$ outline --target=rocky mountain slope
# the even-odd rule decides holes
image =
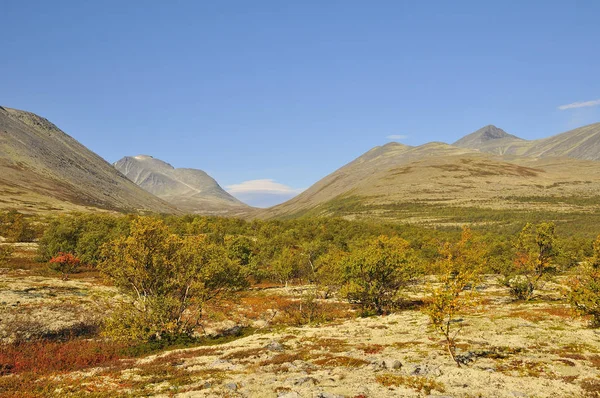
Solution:
[[[251,208],[235,198],[224,190],[215,180],[202,170],[186,168],[176,168],[161,160],[145,155],[125,157],[115,163],[114,167],[136,184],[148,192],[162,199],[187,212],[203,214],[231,214],[247,211]]]
[[[65,133],[49,121],[32,113],[8,108],[0,107],[0,208],[14,207],[20,210],[33,212],[102,209],[123,211],[178,212],[176,208],[141,189],[113,168],[110,164]]]

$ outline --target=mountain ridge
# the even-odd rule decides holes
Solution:
[[[466,148],[503,155],[513,155],[529,157],[567,157],[585,160],[600,160],[600,122],[587,125],[548,137],[535,140],[526,140],[510,134],[494,126],[487,126],[463,137],[452,144],[459,147]],[[490,127],[494,129],[492,134],[483,139],[490,131]],[[495,136],[498,130],[503,133]]]
[[[353,216],[380,217],[387,205],[410,207],[416,203],[436,203],[440,206],[480,206],[492,208],[507,208],[524,205],[511,202],[507,197],[556,197],[568,195],[587,197],[597,195],[600,190],[600,170],[595,156],[585,159],[549,156],[554,154],[580,156],[580,152],[556,149],[563,142],[575,143],[579,149],[582,143],[588,142],[590,133],[595,143],[600,134],[597,130],[599,123],[554,136],[544,140],[528,141],[507,133],[491,124],[458,140],[460,146],[437,142],[432,142],[413,147],[401,144],[387,145],[375,147],[322,179],[293,199],[261,212],[258,216],[262,218],[295,217],[308,214],[318,216],[343,215],[348,211],[350,202]],[[544,145],[549,146],[554,151],[541,151]],[[600,143],[596,154],[600,157]],[[527,156],[520,154],[526,152],[531,155]],[[553,209],[560,211],[560,205]]]
[[[143,211],[173,213],[179,213],[178,209],[140,189],[112,167],[109,163],[64,132],[48,120],[31,112],[14,109],[3,106],[0,110],[0,188],[2,192],[1,208],[14,207],[33,212],[39,209],[66,211],[99,209],[121,211]]]
[[[185,211],[198,214],[227,214],[238,213],[250,210],[251,208],[228,193],[210,176],[202,170],[190,168],[176,168],[163,160],[147,155],[138,155],[134,156],[126,156],[113,164],[115,168],[132,181],[146,191],[164,200]]]

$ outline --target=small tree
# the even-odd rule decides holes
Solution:
[[[4,265],[10,258],[13,252],[13,248],[11,246],[7,245],[0,245],[0,266]]]
[[[316,285],[323,293],[323,298],[327,299],[339,291],[344,282],[344,275],[342,271],[342,259],[348,254],[334,246],[331,246],[329,250],[318,258],[314,263],[314,277]]]
[[[295,277],[298,276],[300,267],[303,262],[303,259],[300,251],[293,247],[283,247],[280,253],[275,256],[270,262],[269,272],[271,273],[271,277],[287,287],[289,282]]]
[[[54,271],[61,273],[63,280],[68,280],[70,274],[77,272],[81,262],[79,259],[70,253],[65,253],[59,252],[57,256],[50,259],[49,262],[49,268]]]
[[[129,298],[106,323],[105,333],[118,338],[135,339],[160,339],[168,336],[191,335],[200,324],[204,304],[246,286],[246,280],[238,263],[230,259],[225,248],[215,243],[209,243],[204,236],[193,236],[181,238],[170,233],[167,227],[162,221],[146,217],[141,217],[132,222],[130,235],[117,239],[104,246],[104,261],[99,265],[101,271],[108,276],[119,290]]]
[[[547,276],[552,268],[552,261],[557,255],[555,227],[554,223],[542,223],[535,226],[529,223],[527,223],[519,235],[516,245],[516,257],[514,263],[515,267],[513,273],[505,278],[512,294],[515,298],[523,300],[529,300],[533,298],[535,290],[539,288],[539,285],[543,278]]]
[[[581,315],[587,315],[591,316],[590,326],[597,328],[600,327],[600,234],[594,243],[594,255],[585,263],[576,268],[576,275],[571,278],[568,283],[569,290],[567,296],[570,303],[577,312]]]
[[[26,219],[24,215],[15,210],[9,210],[5,212],[0,212],[0,236],[5,237],[8,241],[15,242],[30,242],[34,240],[35,236],[35,231],[32,227],[28,219]]]
[[[459,317],[468,309],[472,308],[476,302],[477,294],[475,287],[480,278],[480,273],[483,266],[483,249],[481,245],[473,242],[471,232],[468,228],[464,228],[459,242],[455,244],[445,243],[440,250],[442,258],[438,264],[440,271],[438,284],[428,288],[429,293],[428,304],[423,310],[429,317],[433,328],[444,336],[447,349],[451,357],[460,368],[461,363],[456,353],[456,338],[462,327]]]
[[[343,285],[340,293],[351,302],[358,303],[366,314],[372,310],[379,315],[390,310],[397,304],[401,290],[418,276],[414,260],[414,253],[406,240],[396,237],[381,236],[355,248],[341,260],[340,270],[342,274]]]

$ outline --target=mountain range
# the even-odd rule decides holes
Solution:
[[[0,107],[0,208],[16,208],[25,212],[56,211],[87,211],[97,209],[132,212],[178,213],[180,210],[143,190],[120,173],[107,162],[45,119],[32,113],[4,107]]]
[[[240,214],[251,208],[226,192],[215,180],[202,170],[187,168],[176,168],[165,162],[147,155],[139,155],[131,157],[125,157],[114,163],[114,167],[133,182],[146,191],[160,198],[186,212],[192,213],[230,215]]]
[[[382,218],[394,218],[418,204],[437,207],[528,208],[528,198],[600,197],[600,122],[540,140],[524,140],[492,125],[486,126],[451,144],[433,142],[418,146],[408,146],[394,142],[374,148],[327,176],[293,199],[268,209],[251,208],[224,191],[216,181],[200,169],[178,169],[165,162],[147,155],[126,156],[112,166],[45,119],[29,112],[0,107],[0,208],[13,207],[30,211],[65,211],[102,209],[120,211],[208,214],[265,218],[296,217],[304,215]],[[548,210],[560,212],[580,206],[550,199],[543,205]],[[600,204],[590,200],[593,209]]]
[[[485,127],[456,141],[453,145],[462,148],[468,148],[501,155],[516,155],[528,157],[567,157],[585,160],[600,160],[600,123],[596,123],[543,139],[528,141],[507,133],[501,129],[491,125]]]
[[[490,125],[464,137],[451,145],[440,142],[434,142],[415,147],[394,143],[374,148],[327,176],[293,199],[259,213],[262,218],[295,217],[308,214],[320,216],[345,215],[384,218],[390,213],[384,210],[393,207],[397,210],[410,207],[416,203],[443,206],[506,208],[525,207],[525,202],[514,198],[540,197],[594,197],[600,194],[600,128],[600,122],[541,140],[527,141]],[[558,204],[550,210],[565,210],[564,204]],[[539,210],[539,202],[534,207]]]

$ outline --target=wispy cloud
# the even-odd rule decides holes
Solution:
[[[389,135],[385,138],[392,140],[400,140],[408,138],[408,135],[400,135],[397,134],[393,135]]]
[[[283,202],[290,199],[303,191],[305,189],[296,189],[284,184],[279,183],[272,179],[258,179],[256,180],[250,180],[237,184],[226,186],[228,192],[244,202],[253,206],[260,207],[269,207]]]
[[[599,106],[600,104],[600,99],[597,100],[587,101],[586,101],[570,103],[571,104],[562,105],[557,108],[560,110],[565,110],[577,108],[588,107]]]

